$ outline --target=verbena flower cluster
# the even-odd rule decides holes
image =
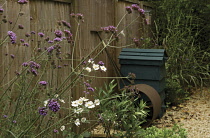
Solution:
[[[54,112],[56,112],[60,110],[60,105],[56,99],[50,99],[48,102],[48,108]]]
[[[117,28],[113,26],[109,26],[105,27],[101,27],[101,29],[107,33],[111,32],[112,33],[116,33],[117,32]]]
[[[84,82],[85,87],[86,85],[86,91],[85,89],[84,93],[89,94],[90,92],[94,92],[95,91],[94,88],[92,88],[90,84],[86,82]]]
[[[27,4],[29,2],[26,0],[19,0],[18,3],[21,4]]]
[[[16,42],[17,37],[15,33],[12,31],[8,31],[8,35],[12,44],[15,44]]]
[[[21,65],[25,67],[29,67],[28,73],[29,72],[30,72],[34,75],[37,76],[38,74],[37,69],[39,69],[41,67],[40,64],[37,63],[33,61],[28,61],[30,62],[25,62]]]
[[[45,116],[47,115],[48,109],[45,107],[39,107],[38,111],[40,115]]]
[[[45,86],[48,84],[46,81],[40,81],[39,84]]]
[[[57,30],[54,32],[56,36],[57,37],[61,38],[63,33],[61,30]]]
[[[125,8],[129,15],[130,14],[131,14],[133,10],[137,11],[142,15],[145,17],[144,13],[145,15],[145,13],[144,9],[142,9],[138,6],[140,5],[134,4],[130,5],[132,6],[128,6]]]
[[[58,100],[63,103],[65,103],[63,99],[58,99],[58,95],[55,95],[56,98],[49,99],[44,101],[44,107],[40,107],[38,110],[39,114],[44,116],[47,115],[49,109],[50,110],[54,112],[58,112],[60,109],[60,105],[58,101]],[[41,81],[41,83],[40,81],[41,85],[44,83],[44,86],[46,84],[45,81]]]
[[[63,25],[69,28],[71,28],[70,22],[69,24],[67,21],[63,20],[61,21]]]

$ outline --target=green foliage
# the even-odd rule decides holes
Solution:
[[[174,125],[173,127],[169,129],[165,128],[164,129],[158,128],[154,126],[147,128],[144,130],[139,131],[138,133],[139,133],[138,137],[141,138],[187,138],[187,134],[185,130],[186,129],[184,129],[177,125]]]
[[[166,87],[165,91],[166,95],[165,102],[170,105],[176,105],[182,102],[183,102],[183,101],[188,95],[188,93],[182,88],[178,78],[177,77],[179,76],[173,76],[170,78],[166,79]]]
[[[209,44],[210,46],[209,38],[206,37],[205,34],[209,34],[210,30],[208,23],[209,23],[207,15],[210,11],[207,4],[205,0],[197,0],[193,1],[189,0],[163,0],[154,2],[157,7],[155,12],[156,16],[155,22],[156,28],[156,40],[158,44],[163,46],[166,50],[169,57],[167,64],[168,77],[177,76],[177,78],[180,82],[181,86],[186,86],[190,85],[194,86],[198,86],[207,85],[205,83],[209,78],[209,61],[210,53]]]
[[[107,136],[108,136],[112,135],[110,133],[111,129],[118,130],[115,134],[117,136],[133,137],[137,134],[134,133],[141,128],[140,126],[145,120],[147,113],[148,112],[144,109],[146,108],[146,104],[142,101],[136,105],[134,105],[136,99],[132,100],[133,95],[130,93],[125,92],[127,91],[122,91],[118,94],[114,89],[116,85],[113,80],[108,86],[106,84],[105,90],[101,89],[97,98],[101,100],[101,104],[98,115],[99,115],[99,119],[102,125],[105,129],[105,132]]]

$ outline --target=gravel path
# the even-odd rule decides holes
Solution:
[[[154,120],[156,121],[152,124],[154,125],[161,128],[166,127],[171,127],[172,125],[176,123],[184,126],[181,126],[186,129],[188,133],[188,138],[210,138],[210,87],[209,89],[205,88],[204,90],[196,90],[195,94],[192,95],[189,100],[184,103],[177,106],[175,106],[167,110],[164,116],[160,119]]]

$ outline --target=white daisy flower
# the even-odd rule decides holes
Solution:
[[[84,97],[80,97],[80,100],[85,101],[87,101],[90,100]]]
[[[72,101],[72,104],[70,104],[74,107],[78,107],[79,106],[78,101]]]
[[[77,100],[76,100],[80,106],[81,105],[83,104],[83,100],[81,99]]]
[[[82,119],[81,117],[81,122],[84,122],[82,123],[86,122],[86,118],[84,116]]]
[[[94,108],[95,106],[95,104],[91,101],[89,101],[85,103],[85,107],[90,108]]]
[[[100,66],[100,69],[105,72],[106,72],[107,68],[104,66]]]
[[[65,126],[61,126],[60,130],[63,131],[65,130]]]
[[[96,105],[100,105],[100,100],[99,99],[95,99],[94,104]]]
[[[80,120],[78,119],[75,120],[75,125],[78,126],[80,125]]]
[[[97,64],[93,64],[93,69],[95,70],[99,70],[99,65]]]
[[[87,71],[90,72],[91,72],[91,68],[90,67],[87,67],[83,69]]]
[[[44,102],[44,106],[47,106],[47,104],[49,100],[45,100]]]

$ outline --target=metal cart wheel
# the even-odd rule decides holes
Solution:
[[[147,122],[143,124],[142,123],[142,127],[148,127],[153,121],[154,120],[155,120],[160,112],[161,108],[161,100],[160,96],[156,90],[152,87],[146,84],[135,84],[137,85],[133,85],[128,88],[129,91],[133,91],[133,90],[137,93],[141,95],[141,93],[145,94],[149,100],[148,102],[149,104],[150,114],[147,119]]]

